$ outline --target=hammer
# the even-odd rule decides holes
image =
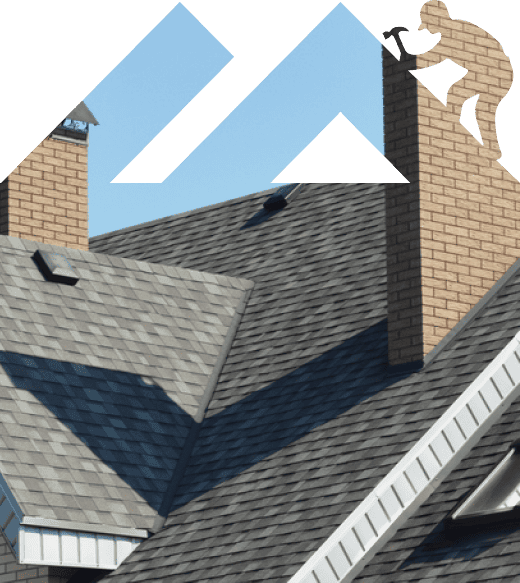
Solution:
[[[387,39],[392,36],[393,36],[399,48],[401,53],[400,57],[400,61],[404,61],[407,57],[411,56],[406,51],[399,36],[400,33],[404,31],[408,31],[408,29],[401,27],[395,27],[391,30],[383,33],[384,38]]]

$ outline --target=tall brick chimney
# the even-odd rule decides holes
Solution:
[[[0,185],[0,234],[46,243],[83,250],[89,250],[88,225],[88,170],[87,161],[88,139],[88,123],[99,124],[82,101],[65,119]]]
[[[386,202],[387,218],[389,364],[396,365],[420,361],[484,295],[520,255],[520,185],[496,160],[500,155],[499,150],[488,147],[493,141],[494,110],[512,82],[512,69],[496,40],[472,24],[450,19],[443,3],[435,1],[424,5],[422,19],[432,33],[440,31],[444,41],[424,55],[411,56],[400,62],[383,47],[384,116],[386,156],[411,183],[387,185]],[[469,63],[471,67],[457,90],[460,102],[479,92],[480,124],[484,147],[461,125],[453,103],[446,106],[407,71],[436,65],[449,57],[458,64]]]

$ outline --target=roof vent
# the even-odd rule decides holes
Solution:
[[[265,201],[263,205],[266,210],[269,211],[278,210],[286,207],[288,203],[283,195],[276,193]]]
[[[49,281],[71,285],[75,285],[79,279],[78,275],[67,258],[62,254],[37,250],[33,257],[37,263],[46,279]]]
[[[266,210],[270,212],[270,211],[279,210],[284,208],[288,205],[288,200],[295,191],[297,191],[301,184],[292,183],[281,187],[269,198],[265,201],[263,205]]]

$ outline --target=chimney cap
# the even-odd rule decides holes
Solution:
[[[85,103],[83,101],[78,105],[64,118],[93,124],[94,125],[99,125],[99,123],[94,116]]]

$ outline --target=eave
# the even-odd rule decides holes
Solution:
[[[25,516],[2,475],[0,475],[0,522],[2,533],[20,564],[89,568],[115,570],[127,556],[144,540],[148,537],[148,531],[139,529],[89,524]]]

